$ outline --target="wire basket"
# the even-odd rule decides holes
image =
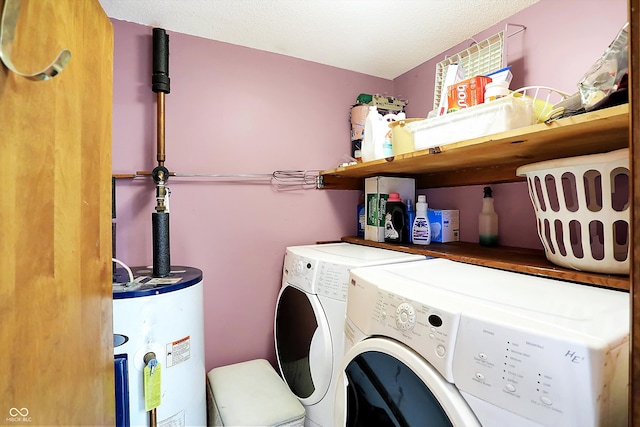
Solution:
[[[513,91],[512,95],[517,97],[522,96],[532,98],[534,101],[534,107],[536,114],[536,119],[537,123],[541,123],[547,120],[551,115],[554,110],[554,106],[560,102],[565,100],[570,97],[570,95],[561,91],[545,86],[526,86]]]
[[[629,149],[620,149],[613,152],[540,162],[519,167],[516,172],[518,176],[526,176],[530,196],[537,219],[537,230],[548,260],[557,265],[577,270],[611,274],[628,274],[630,241],[629,213],[630,197]]]

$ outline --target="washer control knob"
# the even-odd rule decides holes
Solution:
[[[407,303],[401,303],[396,310],[396,324],[399,329],[403,331],[411,330],[415,325],[416,319],[415,310],[411,304]]]

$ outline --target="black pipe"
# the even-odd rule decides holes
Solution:
[[[165,123],[164,110],[164,96],[170,92],[169,64],[169,38],[164,29],[153,28],[153,58],[152,91],[157,93],[158,101],[157,128],[157,155],[158,167],[154,168],[153,176],[156,186],[156,211],[152,215],[153,265],[153,277],[167,277],[171,272],[169,234],[169,213],[165,211],[164,198],[166,194],[165,184],[169,176],[168,171],[164,166],[165,156],[164,150],[165,146],[164,127]]]
[[[169,227],[169,213],[165,212],[154,212],[152,215],[152,220],[153,234],[152,238],[153,242],[153,277],[166,277],[170,274],[171,268],[170,256]]]
[[[169,38],[164,29],[158,28],[153,28],[153,64],[152,89],[154,93],[162,92],[167,94],[170,93],[169,60]]]

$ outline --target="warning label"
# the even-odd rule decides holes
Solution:
[[[166,363],[167,367],[171,367],[176,365],[189,359],[190,357],[190,336],[187,336],[179,340],[166,344]]]
[[[185,414],[184,410],[162,421],[158,422],[158,427],[185,427]]]

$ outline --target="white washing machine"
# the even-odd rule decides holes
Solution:
[[[586,427],[627,426],[629,342],[629,293],[476,266],[440,259],[431,259],[407,264],[355,269],[351,271],[345,332],[345,355],[341,364],[335,396],[335,426],[424,426],[429,419],[429,426],[537,427],[541,426]]]
[[[306,409],[305,426],[332,427],[335,379],[343,352],[347,289],[350,268],[423,260],[424,256],[347,243],[331,243],[318,245],[292,246],[287,248],[284,259],[282,284],[277,301],[274,324],[274,331],[276,354],[280,371],[289,388],[300,400]]]

